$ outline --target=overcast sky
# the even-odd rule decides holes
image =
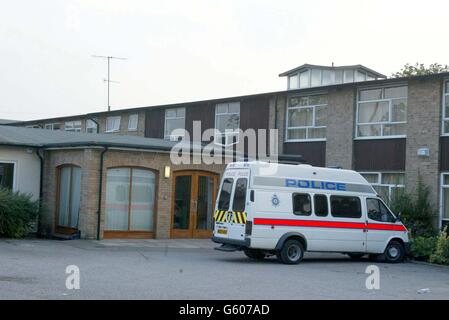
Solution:
[[[124,57],[128,59],[112,61],[111,79],[120,82],[111,84],[111,107],[115,109],[171,103],[281,90],[286,88],[285,78],[278,78],[279,73],[305,63],[331,65],[362,64],[389,76],[408,62],[438,63],[449,64],[448,17],[449,1],[350,0],[344,1],[299,0],[285,1],[238,0],[170,1],[66,0],[12,1],[0,0],[0,118],[24,120],[77,114],[105,110],[107,105],[105,79],[107,75],[106,60],[91,58],[92,54]]]

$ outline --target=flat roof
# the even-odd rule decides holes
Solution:
[[[207,103],[217,103],[235,100],[242,100],[259,97],[271,96],[283,94],[286,95],[291,95],[312,92],[320,90],[325,90],[334,88],[355,87],[383,85],[393,84],[410,80],[421,80],[433,78],[442,78],[449,77],[449,72],[445,72],[441,73],[406,77],[391,78],[356,82],[351,82],[339,84],[331,84],[331,85],[297,89],[277,91],[245,95],[193,101],[169,104],[155,105],[118,109],[107,111],[102,111],[90,113],[75,115],[55,117],[13,122],[8,125],[29,125],[44,122],[49,122],[47,123],[76,119],[88,119],[103,115],[114,115],[122,113],[127,113],[143,111],[150,109],[185,107]]]

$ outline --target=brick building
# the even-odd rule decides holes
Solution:
[[[13,125],[79,132],[97,132],[109,135],[136,135],[149,138],[175,140],[179,138],[171,134],[174,129],[181,128],[192,134],[192,121],[201,121],[202,129],[215,128],[222,133],[214,139],[228,143],[243,143],[235,129],[278,129],[278,153],[282,156],[301,155],[306,163],[321,166],[335,166],[360,171],[384,198],[392,198],[399,187],[414,190],[419,177],[431,188],[431,202],[438,209],[439,217],[435,223],[440,226],[449,220],[449,97],[449,73],[390,79],[375,71],[360,65],[336,67],[319,66],[306,64],[280,74],[287,79],[287,89],[282,91],[193,102],[133,108],[65,117],[18,122]],[[204,165],[200,170],[208,170]]]

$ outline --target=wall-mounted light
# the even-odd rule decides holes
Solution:
[[[429,148],[423,147],[424,148],[419,148],[417,152],[417,155],[421,157],[429,157],[430,151],[429,153]]]
[[[164,171],[164,177],[166,178],[170,178],[171,170],[170,166],[165,166]]]

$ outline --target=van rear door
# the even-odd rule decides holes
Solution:
[[[246,202],[249,179],[249,169],[232,169],[226,171],[224,175],[217,202],[217,207],[214,215],[215,221],[214,236],[220,238],[224,238],[232,240],[245,240],[245,227],[247,218],[246,207]]]

